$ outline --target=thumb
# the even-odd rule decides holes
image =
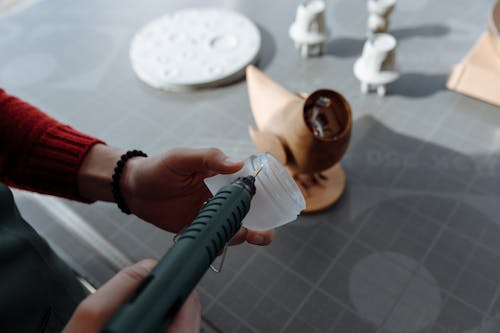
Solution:
[[[201,317],[201,306],[198,294],[194,289],[177,313],[166,333],[176,333],[180,332],[185,333],[200,333]]]
[[[140,284],[152,270],[156,264],[155,260],[148,259],[139,262],[122,270],[100,288],[93,294],[89,296],[79,305],[68,324],[65,328],[64,332],[98,332],[110,320],[112,316],[118,309],[133,293],[138,288]]]

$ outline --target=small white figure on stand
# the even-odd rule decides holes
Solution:
[[[361,91],[366,94],[373,88],[376,89],[379,96],[384,96],[386,93],[386,84],[394,81],[399,77],[399,73],[396,71],[395,60],[396,39],[392,35],[382,33],[375,34],[365,42],[363,49],[362,56],[354,63],[354,74],[361,82]]]
[[[368,21],[367,25],[368,29],[368,34],[382,33],[387,31],[389,27],[389,17],[394,8],[396,4],[396,0],[368,0],[367,5],[369,13]]]
[[[291,26],[289,30],[289,35],[294,41],[296,47],[304,58],[314,56],[318,56],[323,53],[324,45],[330,35],[329,29],[326,24],[325,15],[326,5],[323,0],[306,0],[298,6],[295,21]]]

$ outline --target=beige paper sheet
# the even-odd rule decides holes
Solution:
[[[453,68],[447,83],[448,88],[464,94],[487,102],[495,105],[500,106],[500,55],[495,50],[492,41],[492,37],[488,32],[484,32],[471,50],[460,63]]]

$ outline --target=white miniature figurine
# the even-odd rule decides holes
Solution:
[[[396,0],[368,0],[367,5],[369,13],[369,16],[367,25],[369,34],[382,33],[387,31],[389,27],[389,16],[393,10],[396,4]]]
[[[326,5],[323,0],[306,0],[297,7],[295,22],[291,26],[289,30],[289,35],[295,41],[295,46],[300,52],[303,57],[318,56],[323,53],[324,45],[330,35],[330,33],[325,20],[325,13]]]
[[[376,89],[379,96],[384,96],[386,93],[386,84],[394,81],[399,77],[399,73],[396,71],[395,60],[396,39],[392,35],[382,33],[375,34],[365,42],[363,49],[362,56],[354,63],[354,74],[361,82],[361,91],[366,94],[373,88]]]

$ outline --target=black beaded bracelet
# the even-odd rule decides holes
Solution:
[[[120,179],[125,165],[128,160],[134,157],[139,157],[137,156],[146,157],[148,155],[141,151],[137,150],[131,150],[122,155],[118,161],[114,169],[114,173],[112,177],[111,185],[113,197],[114,197],[115,201],[122,212],[129,215],[132,214],[124,199],[120,186]]]

